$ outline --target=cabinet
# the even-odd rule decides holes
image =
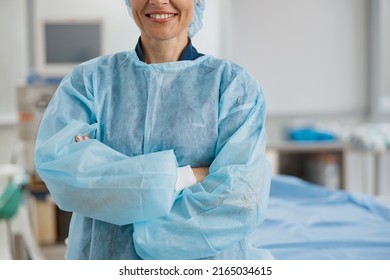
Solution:
[[[35,236],[39,243],[45,245],[63,241],[67,237],[69,224],[71,213],[65,212],[59,209],[51,198],[45,185],[39,177],[35,170],[34,163],[34,150],[37,133],[42,117],[47,106],[57,88],[57,84],[49,85],[40,84],[38,85],[22,85],[17,88],[17,96],[19,116],[19,137],[23,144],[23,155],[21,155],[23,163],[32,179],[28,187],[31,194],[30,205],[30,214],[34,230]]]
[[[337,141],[321,143],[322,142],[294,142],[281,140],[281,141],[269,143],[267,147],[267,156],[272,165],[273,170],[273,174],[280,174],[296,176],[310,182],[334,189],[343,189],[345,185],[345,148],[343,143]]]
[[[390,151],[378,151],[367,149],[354,149],[350,148],[345,155],[346,168],[345,173],[347,190],[354,192],[361,192],[376,196],[379,196],[390,201],[390,175],[389,171],[390,163]]]
[[[273,170],[273,174],[280,174],[296,176],[305,180],[316,184],[334,189],[341,189],[356,193],[363,193],[383,198],[390,202],[390,174],[388,171],[390,164],[390,152],[388,151],[379,153],[374,151],[366,150],[357,150],[345,143],[340,142],[318,143],[297,143],[288,141],[270,142],[267,148],[267,156],[271,163]]]

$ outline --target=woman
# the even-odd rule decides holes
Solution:
[[[243,69],[233,63],[198,53],[189,40],[200,28],[204,1],[195,0],[125,0],[142,34],[135,50],[100,57],[79,65],[63,80],[46,111],[38,133],[35,160],[37,170],[60,209],[73,212],[68,243],[67,259],[261,259],[271,257],[267,251],[253,248],[247,241],[248,234],[263,221],[269,195],[270,169],[265,157],[265,101],[257,82]]]

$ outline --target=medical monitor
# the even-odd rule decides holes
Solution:
[[[102,21],[97,20],[95,21],[45,21],[42,25],[38,49],[38,54],[37,69],[40,74],[50,76],[64,76],[78,64],[99,56],[103,54]]]

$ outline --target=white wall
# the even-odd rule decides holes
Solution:
[[[227,0],[206,0],[206,8],[204,12],[203,24],[203,28],[194,36],[193,41],[194,46],[198,49],[199,52],[212,55],[219,57],[222,55],[223,49],[222,39],[223,17],[224,9],[223,5]]]
[[[27,66],[26,39],[25,27],[26,23],[25,18],[25,3],[21,0],[1,0],[0,3],[0,76],[0,164],[11,160],[11,150],[15,141],[17,133],[16,128],[11,124],[15,124],[17,120],[16,111],[15,84],[23,78],[25,74],[25,70]]]
[[[25,48],[27,41],[25,29],[26,24],[25,15],[25,3],[21,0],[0,0],[0,36],[1,40],[0,47],[0,124],[9,122],[13,122],[16,120],[15,113],[16,108],[15,93],[15,84],[23,78],[25,74],[25,70],[27,66],[27,53]]]
[[[383,97],[382,100],[382,107],[385,112],[390,116],[390,0],[381,0],[381,14],[382,18],[381,27],[381,34],[382,42],[381,40],[382,52],[381,79],[381,92]]]
[[[270,115],[321,114],[342,114],[363,112],[367,87],[366,0],[248,0],[242,1],[230,0],[231,5],[230,26],[232,30],[229,41],[230,45],[228,57],[247,68],[261,83],[268,102],[268,111]]]

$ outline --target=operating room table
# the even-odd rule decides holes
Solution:
[[[390,208],[375,198],[361,193],[354,193],[338,190],[332,190],[306,182],[296,177],[286,176],[275,176],[272,180],[268,213],[267,218],[252,234],[250,240],[253,246],[270,250],[275,259],[290,260],[367,260],[390,259]]]

